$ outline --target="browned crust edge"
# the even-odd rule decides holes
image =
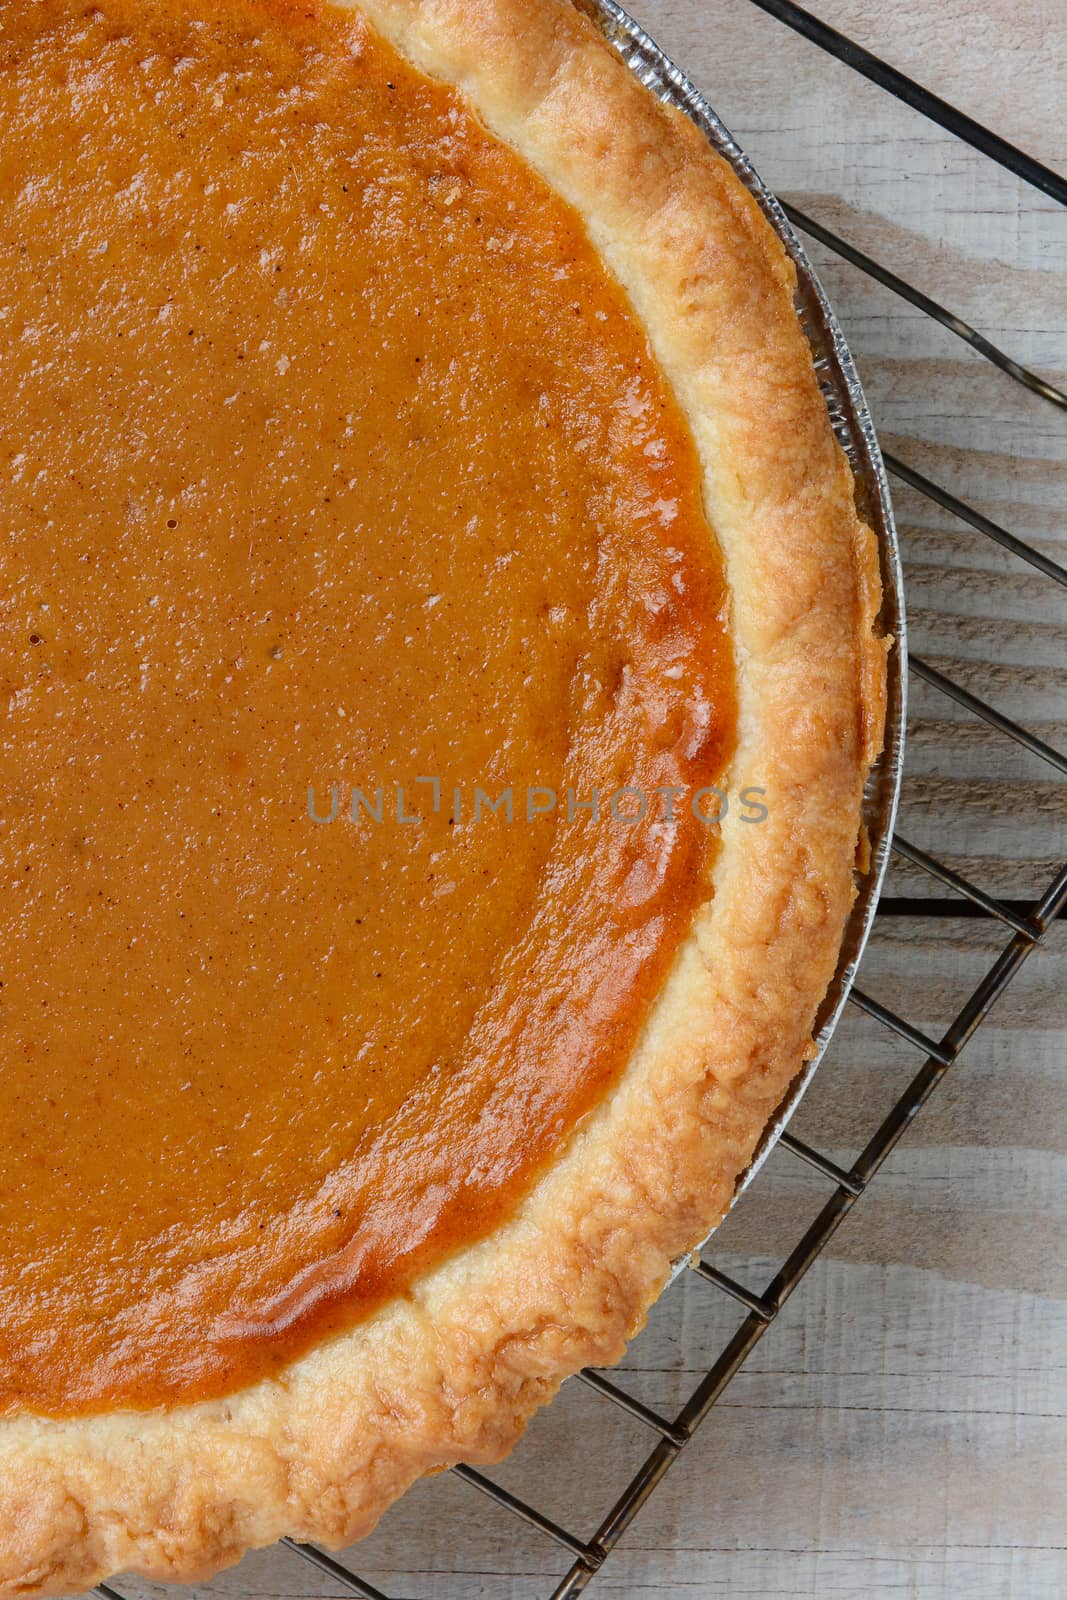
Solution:
[[[594,242],[629,293],[692,426],[703,466],[706,507],[726,559],[739,670],[740,742],[729,783],[767,788],[771,815],[757,827],[726,817],[713,899],[678,958],[622,1081],[503,1230],[427,1276],[414,1293],[268,1379],[225,1399],[145,1414],[124,1413],[60,1421],[21,1416],[0,1423],[0,1595],[68,1594],[124,1569],[176,1581],[202,1577],[287,1533],[338,1547],[367,1534],[388,1505],[418,1476],[451,1462],[498,1460],[568,1373],[616,1360],[665,1282],[670,1261],[703,1237],[726,1208],[736,1180],[809,1047],[815,1012],[833,974],[850,903],[865,776],[884,721],[885,650],[872,631],[880,593],[874,537],[856,515],[849,469],[834,439],[793,305],[794,269],[752,198],[694,128],[647,93],[567,0],[361,0],[360,10],[418,66],[461,87],[484,119],[582,212]]]

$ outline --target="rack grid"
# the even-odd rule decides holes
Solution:
[[[777,1145],[823,1176],[830,1191],[821,1209],[771,1280],[754,1289],[722,1273],[701,1253],[687,1268],[745,1308],[745,1317],[675,1416],[661,1415],[591,1369],[578,1375],[587,1387],[656,1436],[653,1446],[599,1525],[589,1536],[579,1535],[467,1465],[454,1465],[451,1472],[552,1542],[570,1557],[570,1566],[545,1600],[569,1600],[583,1592],[603,1567],[627,1528],[685,1449],[718,1400],[993,1007],[1067,905],[1067,861],[1037,900],[996,898],[896,832],[891,851],[948,889],[949,899],[921,903],[923,910],[977,917],[1003,925],[1007,942],[939,1039],[931,1036],[854,986],[848,1001],[920,1053],[922,1065],[848,1170],[786,1130]],[[1067,207],[1067,178],[1057,174],[789,0],[749,0],[754,5],[1060,204]],[[978,330],[793,205],[781,203],[792,224],[963,340],[982,358],[1049,404],[1067,412],[1067,394],[999,349]],[[899,458],[883,453],[889,474],[1065,588],[1067,569]],[[907,670],[1065,776],[1067,757],[912,652]],[[350,1593],[368,1600],[395,1600],[316,1547],[284,1539],[281,1543]],[[914,911],[916,902],[883,898],[879,917]],[[117,1588],[101,1583],[94,1592],[104,1600],[125,1600]]]

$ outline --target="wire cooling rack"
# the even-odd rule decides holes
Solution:
[[[607,1405],[620,1408],[656,1439],[651,1449],[597,1528],[588,1533],[568,1527],[470,1467],[458,1464],[451,1472],[556,1545],[570,1565],[544,1600],[568,1600],[584,1591],[604,1567],[624,1532],[688,1445],[706,1417],[990,1011],[1067,904],[1067,861],[1038,900],[995,898],[897,832],[892,843],[894,854],[939,882],[951,895],[935,903],[883,898],[879,916],[931,910],[978,917],[1005,928],[1005,946],[940,1037],[934,1038],[854,985],[849,1002],[911,1046],[922,1061],[905,1090],[848,1170],[787,1131],[781,1134],[779,1146],[823,1176],[829,1189],[825,1203],[771,1280],[755,1288],[732,1279],[701,1256],[690,1263],[693,1273],[744,1307],[744,1319],[676,1414],[663,1416],[596,1371],[582,1372],[581,1379]],[[754,5],[1060,204],[1067,207],[1067,180],[962,113],[789,0],[749,0]],[[977,354],[1049,404],[1067,412],[1067,395],[996,347],[975,328],[793,205],[781,202],[792,224],[966,342]],[[882,452],[889,474],[1065,588],[1066,569],[896,456]],[[1067,757],[912,652],[908,671],[1067,777]],[[396,1600],[317,1548],[286,1539],[282,1543],[346,1591],[369,1600]],[[95,1592],[105,1600],[125,1600],[115,1588],[101,1584]]]

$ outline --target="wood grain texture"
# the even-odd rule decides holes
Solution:
[[[905,1600],[1052,1600],[1066,1591],[1064,1428],[1067,1002],[1067,926],[1061,923],[1017,979],[589,1591],[613,1597],[889,1597]],[[1062,385],[1067,375],[1067,215],[742,0],[633,0],[639,18],[702,87],[772,187],[974,323],[995,342]],[[814,245],[811,251],[854,350],[883,439],[895,453],[1060,561],[1067,561],[1067,429],[1062,418],[887,291]],[[1051,743],[1067,747],[1067,596],[1034,571],[910,491],[896,490],[915,649]],[[1060,0],[896,0],[810,0],[811,9],[1050,164],[1067,165],[1067,26]],[[1067,788],[1059,774],[914,680],[902,831],[997,895],[1039,894],[1067,853]],[[391,1596],[422,1600],[542,1600],[567,1565],[566,1554],[451,1476],[417,1486],[348,1563]],[[572,1382],[496,1478],[587,1537],[653,1441],[641,1426]],[[881,921],[863,969],[863,987],[935,1035],[947,1024],[1006,942],[997,927],[952,917]],[[916,1052],[851,1007],[793,1127],[841,1163],[852,1160],[920,1062]],[[680,1406],[741,1318],[737,1305],[688,1273],[665,1297],[617,1375],[636,1397],[668,1413]],[[824,1181],[780,1149],[716,1238],[715,1263],[756,1289],[767,1279],[828,1194]],[[342,1593],[284,1550],[259,1553],[197,1593],[245,1598]],[[898,863],[889,892],[941,896],[938,885]],[[129,1581],[122,1592],[145,1597],[153,1587]]]

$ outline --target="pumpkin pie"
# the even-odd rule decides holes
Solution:
[[[655,100],[567,0],[0,0],[0,256],[3,900],[0,904],[0,1587],[7,1596],[70,1593],[122,1570],[190,1581],[286,1534],[338,1546],[360,1537],[415,1478],[452,1462],[497,1460],[568,1373],[617,1360],[678,1258],[714,1225],[809,1045],[853,897],[864,779],[882,736],[884,678],[876,558],[793,305],[794,270],[753,199],[690,123]]]

